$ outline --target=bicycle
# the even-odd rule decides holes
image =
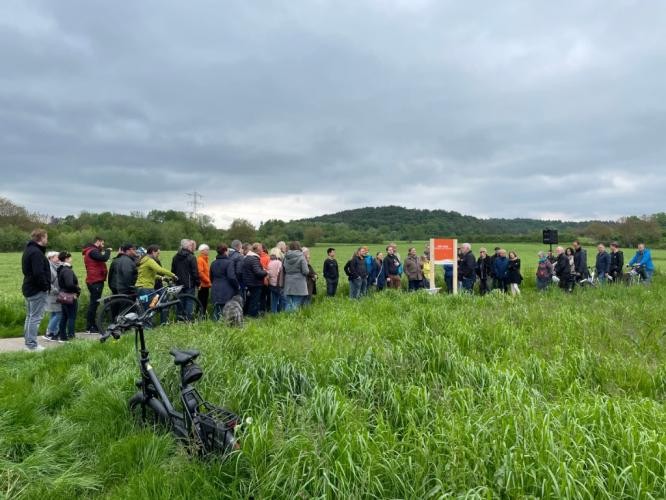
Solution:
[[[103,343],[109,338],[119,339],[123,331],[135,329],[135,346],[141,377],[135,384],[140,389],[128,401],[129,410],[140,423],[154,427],[161,427],[170,431],[191,450],[203,456],[214,454],[226,455],[240,448],[235,436],[236,429],[240,426],[239,417],[228,409],[216,406],[204,400],[193,385],[203,377],[203,370],[194,362],[200,355],[199,351],[171,349],[170,353],[174,358],[174,364],[180,368],[180,400],[183,411],[177,411],[163,387],[150,362],[144,334],[144,325],[160,308],[156,307],[147,310],[141,315],[131,312],[118,318],[118,323],[111,324],[99,340]],[[161,307],[170,307],[179,301],[163,302]]]
[[[644,272],[644,265],[636,264],[632,266],[627,265],[626,267],[630,268],[628,272],[624,274],[624,281],[627,286],[635,286],[640,284],[644,281],[645,277]]]
[[[117,317],[133,312],[140,316],[149,308],[158,307],[162,312],[155,318],[157,324],[161,325],[185,321],[195,321],[202,318],[202,306],[198,298],[194,295],[181,293],[183,285],[173,285],[174,281],[168,278],[163,278],[165,286],[148,294],[140,296],[136,294],[116,294],[99,299],[101,306],[98,312],[96,320],[97,327],[100,332],[106,332],[109,326],[115,322]],[[171,302],[175,300],[174,305],[165,308],[161,306],[166,302]]]
[[[582,288],[589,287],[596,288],[599,284],[599,279],[596,273],[596,270],[592,268],[588,268],[587,277],[577,280],[578,285]]]

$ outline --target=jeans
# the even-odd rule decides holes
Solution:
[[[366,276],[365,278],[361,278],[361,283],[360,296],[366,296],[368,291],[368,279]]]
[[[24,324],[24,331],[25,345],[31,349],[36,348],[38,344],[37,340],[38,330],[39,326],[44,315],[47,297],[47,292],[40,292],[30,297],[26,297],[26,318]]]
[[[408,291],[415,291],[421,288],[422,284],[422,280],[409,280],[408,283]]]
[[[248,316],[253,317],[259,317],[263,285],[256,286],[247,287]]]
[[[61,311],[55,311],[51,312],[51,315],[48,323],[47,330],[47,335],[54,337],[58,336],[60,320],[62,315],[62,308]]]
[[[183,300],[177,304],[177,309],[179,318],[183,318],[189,321],[192,317],[194,305],[194,301],[190,300],[186,300],[183,308]],[[195,288],[182,288],[181,294],[195,295]]]
[[[67,340],[74,337],[75,333],[75,326],[78,304],[78,300],[76,300],[71,304],[62,304],[62,312],[59,329],[59,336],[60,340]]]
[[[350,299],[358,299],[360,296],[362,287],[362,283],[363,279],[359,277],[349,280],[350,292]],[[367,287],[367,281],[366,284]]]
[[[474,284],[475,282],[475,278],[471,278],[463,277],[462,280],[462,287],[464,292],[469,293],[473,293]]]
[[[283,299],[282,288],[275,286],[270,286],[270,290],[271,298],[270,296],[271,312],[274,313],[279,312],[283,310]]]
[[[447,293],[452,293],[453,289],[453,276],[445,276],[445,282],[447,290]]]
[[[335,296],[337,291],[338,281],[336,280],[326,280],[327,290],[327,296]]]
[[[643,271],[643,275],[644,281],[647,285],[649,283],[652,281],[653,273],[654,275],[654,270],[647,270],[647,269]]]
[[[90,300],[87,312],[86,321],[86,331],[94,331],[97,329],[96,324],[96,315],[98,304],[98,302],[102,295],[104,286],[104,282],[96,282],[98,283],[87,284],[88,289],[90,294]]]
[[[285,311],[293,311],[299,309],[303,305],[305,300],[308,296],[286,295],[286,304]]]
[[[542,291],[546,291],[549,286],[552,280],[547,278],[537,278],[536,281],[536,286],[537,290]]]

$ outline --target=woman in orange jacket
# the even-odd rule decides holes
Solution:
[[[197,260],[198,270],[200,281],[200,285],[198,293],[198,298],[202,306],[202,312],[206,315],[211,286],[209,262],[208,256],[209,254],[209,246],[205,244],[201,244],[198,249],[199,253]]]

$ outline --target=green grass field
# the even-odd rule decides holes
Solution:
[[[129,421],[126,406],[137,372],[131,335],[105,345],[82,341],[40,353],[0,354],[0,495],[9,498],[305,498],[316,497],[439,498],[447,496],[483,497],[660,498],[666,496],[666,392],[664,304],[665,279],[658,275],[651,287],[608,287],[565,295],[555,289],[541,295],[532,290],[536,245],[515,245],[524,262],[524,294],[519,297],[496,295],[477,297],[384,292],[356,302],[340,297],[320,300],[306,310],[251,321],[240,331],[209,322],[150,331],[148,339],[155,368],[175,395],[177,374],[168,354],[170,347],[200,348],[205,376],[198,386],[211,402],[221,402],[255,421],[241,436],[243,450],[223,463],[190,458],[169,434],[153,433]],[[0,255],[0,291],[12,310],[21,304],[16,273],[19,254]],[[320,269],[325,247],[316,247],[314,266]],[[344,263],[352,247],[338,246],[339,262]],[[657,267],[663,269],[664,252],[657,253]]]

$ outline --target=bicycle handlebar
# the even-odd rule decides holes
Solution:
[[[134,312],[117,318],[117,323],[111,323],[104,334],[100,338],[100,342],[103,343],[112,335],[117,341],[120,337],[120,333],[131,328],[144,324],[145,320],[152,316],[157,311],[164,308],[179,304],[180,300],[177,299],[170,301],[159,304],[157,307],[147,309],[144,313],[138,316]]]

